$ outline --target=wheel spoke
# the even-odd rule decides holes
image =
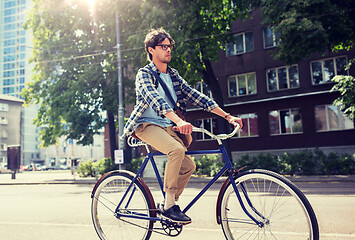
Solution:
[[[306,198],[297,187],[277,174],[263,170],[253,170],[239,175],[235,181],[246,209],[254,218],[263,223],[263,226],[259,226],[249,219],[239,204],[234,189],[230,183],[223,194],[221,205],[221,217],[222,221],[221,224],[227,239],[233,240],[266,239],[280,239],[284,240],[289,239],[319,240],[319,233],[317,221],[314,212]]]
[[[134,240],[138,239],[145,240],[149,239],[153,228],[153,222],[147,219],[133,218],[128,216],[139,216],[146,217],[150,216],[152,205],[145,190],[138,182],[134,184],[128,194],[125,194],[132,181],[133,177],[127,173],[113,172],[100,182],[95,191],[92,201],[92,217],[95,228],[96,231],[101,240],[115,240],[121,239]],[[122,201],[121,207],[116,210],[117,206]],[[118,213],[127,214],[126,217]],[[126,199],[122,199],[124,195]]]

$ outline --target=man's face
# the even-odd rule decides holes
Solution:
[[[171,48],[169,47],[168,46],[166,50],[163,50],[163,46],[159,46],[162,45],[170,45],[170,41],[167,37],[166,39],[156,46],[155,49],[151,48],[150,47],[150,52],[152,55],[153,62],[168,63],[171,61]]]

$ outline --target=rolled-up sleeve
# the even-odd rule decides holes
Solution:
[[[148,70],[140,69],[137,74],[136,77],[136,88],[141,95],[145,102],[160,116],[162,116],[169,112],[173,111],[173,110],[170,106],[159,94],[153,82],[152,76],[146,71]]]

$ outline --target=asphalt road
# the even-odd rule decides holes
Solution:
[[[97,240],[98,238],[91,222],[90,208],[91,200],[90,195],[93,184],[25,184],[23,185],[0,185],[0,239],[9,240],[72,240],[76,239]],[[355,239],[355,182],[321,183],[311,182],[309,183],[299,183],[300,188],[305,192],[313,207],[318,218],[322,240],[335,239],[344,240]],[[212,187],[190,210],[188,215],[192,217],[193,222],[185,227],[181,235],[173,239],[201,239],[208,240],[225,239],[221,228],[215,221],[215,204],[220,184]],[[180,206],[185,206],[202,187],[202,183],[189,184],[180,201]],[[170,239],[172,238],[159,235],[153,233],[151,239]],[[160,200],[156,186],[151,186],[156,200]]]

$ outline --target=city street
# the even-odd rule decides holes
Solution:
[[[92,184],[50,184],[18,184],[0,185],[0,238],[7,240],[72,240],[76,239],[97,240],[98,238],[91,222],[90,208],[91,202],[90,194],[93,186]],[[314,182],[298,184],[305,193],[313,206],[318,218],[321,234],[321,239],[340,239],[344,240],[355,239],[355,230],[353,224],[355,220],[355,182],[321,183]],[[181,235],[173,239],[203,239],[207,240],[224,239],[222,229],[215,221],[215,205],[218,192],[221,183],[217,183],[206,194],[189,212],[194,222],[185,226]],[[180,205],[184,206],[204,185],[200,183],[191,183],[181,198]],[[170,239],[167,237],[158,235],[153,233],[151,239]],[[156,185],[152,185],[153,195],[159,194]],[[161,200],[158,196],[156,201]]]

